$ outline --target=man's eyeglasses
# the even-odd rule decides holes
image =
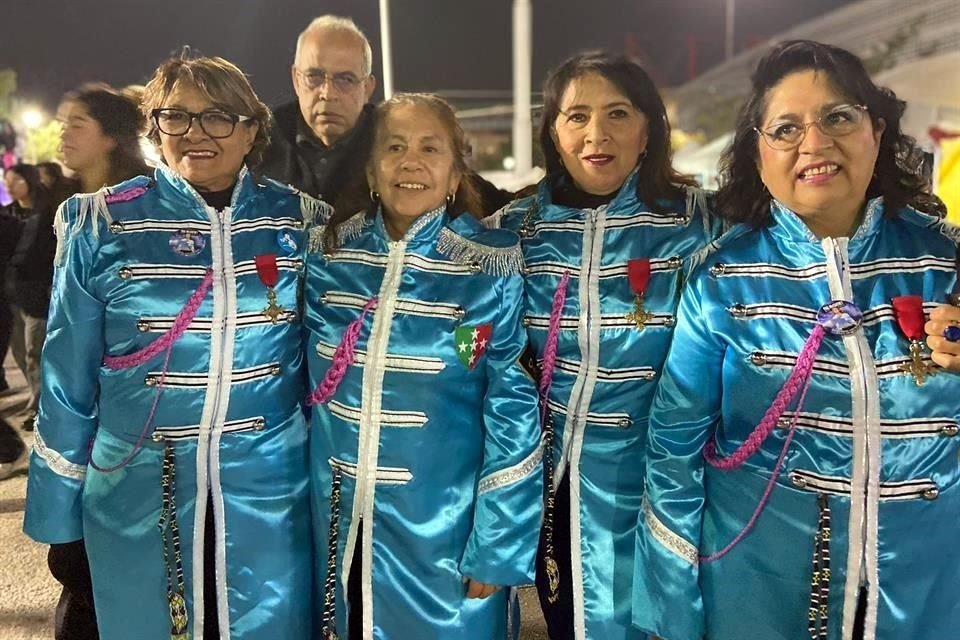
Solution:
[[[306,87],[312,90],[320,89],[329,80],[333,87],[340,92],[348,92],[354,90],[361,84],[362,80],[351,72],[328,73],[322,70],[316,69],[310,69],[306,71],[295,69],[296,73],[301,79]]]
[[[800,145],[805,137],[809,127],[816,125],[823,134],[832,138],[848,135],[857,129],[862,122],[868,109],[865,105],[841,105],[831,109],[813,121],[805,123],[787,121],[775,124],[764,129],[754,128],[772,149],[783,151],[792,150]]]
[[[159,131],[169,136],[182,136],[187,134],[191,128],[193,121],[197,120],[202,131],[212,138],[219,139],[230,137],[233,133],[237,123],[250,121],[254,119],[250,116],[244,116],[216,110],[206,110],[199,113],[173,108],[159,108],[152,110],[151,114]]]

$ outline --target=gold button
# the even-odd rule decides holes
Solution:
[[[293,226],[297,229],[303,229],[304,227],[304,222],[301,220],[298,220],[294,221]]]
[[[524,317],[522,321],[522,325],[525,327],[529,327],[530,326],[532,321],[529,317]]]
[[[159,383],[156,377],[157,376],[149,375],[145,377],[145,385],[148,386],[155,386]]]
[[[747,311],[746,306],[741,303],[736,303],[730,308],[730,312],[734,317],[741,318],[745,317],[747,315]]]
[[[275,365],[271,367],[270,371],[271,375],[275,376],[280,375],[281,371],[281,367],[279,365]]]
[[[726,269],[725,265],[721,263],[717,263],[710,267],[709,271],[711,275],[716,276],[724,274]]]
[[[930,488],[923,491],[922,497],[926,500],[931,501],[937,499],[939,495],[939,490],[936,488]]]
[[[655,379],[657,374],[653,371],[647,371],[642,374],[643,379],[650,381]]]
[[[674,327],[676,324],[676,320],[675,316],[669,316],[665,321],[665,325],[669,327]]]
[[[626,427],[630,426],[631,422],[629,418],[623,418],[618,421],[618,426],[622,428],[626,428]]]
[[[777,427],[783,429],[787,429],[790,425],[790,420],[785,417],[780,417],[777,421]]]
[[[138,331],[143,332],[147,332],[151,330],[151,323],[145,320],[138,320],[137,324],[136,324]]]
[[[161,442],[164,440],[164,436],[160,433],[156,431],[154,431],[151,436],[151,440],[154,442]]]
[[[675,215],[674,218],[676,224],[680,226],[686,226],[690,221],[690,217],[685,215]]]
[[[807,480],[803,476],[792,474],[790,478],[793,485],[798,488],[805,488],[807,485]]]
[[[680,257],[676,256],[670,258],[667,262],[668,267],[672,269],[679,269],[682,265],[682,261]]]
[[[764,366],[766,363],[766,357],[763,353],[757,352],[751,353],[750,359],[753,364],[757,366]]]
[[[132,270],[128,267],[122,267],[118,273],[120,278],[126,280],[130,279],[133,275]]]
[[[480,273],[482,269],[481,268],[480,264],[476,262],[475,262],[470,265],[470,271],[473,273]]]
[[[264,418],[257,418],[254,422],[254,427],[253,425],[254,430],[258,431],[262,431],[266,426],[266,422]]]
[[[124,228],[122,223],[118,221],[113,221],[109,226],[109,230],[113,233],[118,233],[122,232]]]
[[[960,427],[957,425],[946,425],[941,430],[941,434],[947,437],[953,437],[957,435],[960,431]]]
[[[454,311],[454,315],[458,320],[462,320],[465,316],[465,310],[461,307],[458,306]]]

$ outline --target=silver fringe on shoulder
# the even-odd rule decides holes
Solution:
[[[519,244],[509,247],[500,248],[487,246],[462,237],[449,229],[444,227],[440,233],[437,248],[438,252],[444,255],[453,261],[462,264],[477,264],[482,272],[496,276],[505,276],[520,273],[523,266],[523,256]]]
[[[305,225],[308,229],[315,224],[324,224],[333,215],[333,207],[324,201],[313,197],[303,192],[299,192],[301,214]]]
[[[99,219],[103,219],[108,226],[112,221],[106,201],[107,189],[105,187],[94,193],[88,194],[80,194],[69,199],[60,205],[55,218],[54,229],[57,240],[57,247],[55,257],[55,265],[62,266],[65,260],[68,246],[72,238],[90,221],[91,232],[94,239],[99,239]],[[67,206],[70,201],[76,202],[76,216],[73,220],[69,220]]]
[[[360,211],[338,225],[337,224],[336,233],[337,246],[341,246],[350,241],[357,238],[362,232],[364,228],[368,224],[365,211]],[[324,236],[327,228],[326,224],[318,226],[314,226],[309,229],[308,236],[308,252],[313,253],[322,253],[324,250]]]

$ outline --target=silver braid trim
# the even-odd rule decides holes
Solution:
[[[360,211],[344,221],[338,224],[336,228],[336,241],[338,246],[342,246],[347,243],[357,238],[368,224],[365,211]],[[322,253],[324,250],[323,241],[327,226],[328,225],[324,224],[320,226],[313,226],[308,233],[308,251],[311,253]]]
[[[41,436],[39,430],[35,430],[33,450],[47,465],[56,474],[66,478],[80,481],[84,480],[86,472],[86,465],[75,464],[66,459],[63,455],[47,446]]]
[[[478,485],[477,496],[481,495],[516,483],[533,474],[540,465],[544,453],[542,442],[527,458],[515,465],[493,473],[481,479]]]
[[[462,264],[477,264],[484,273],[495,276],[505,276],[520,273],[523,266],[523,256],[519,244],[503,248],[491,247],[466,239],[445,227],[440,233],[437,248],[438,252],[455,262]]]
[[[692,544],[673,532],[661,522],[653,511],[646,495],[643,499],[643,513],[647,527],[654,538],[668,550],[694,567],[699,564],[699,556],[697,548]]]

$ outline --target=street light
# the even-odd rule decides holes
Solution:
[[[33,107],[27,107],[21,113],[20,118],[25,128],[29,130],[35,129],[41,126],[46,119],[46,114],[40,109]]]

